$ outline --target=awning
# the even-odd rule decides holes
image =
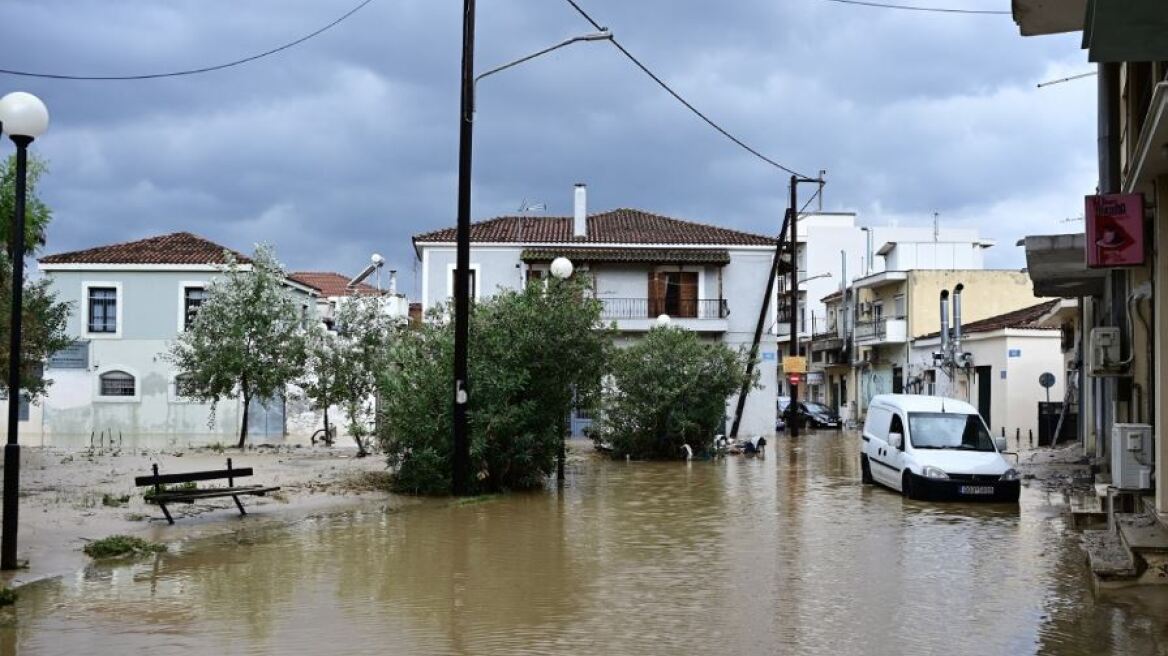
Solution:
[[[521,260],[528,263],[539,262],[549,262],[558,257],[565,257],[575,263],[594,262],[646,263],[659,264],[703,264],[726,265],[731,261],[727,250],[715,249],[653,249],[595,248],[564,247],[566,248],[546,248],[524,249],[521,254]]]
[[[1106,269],[1088,269],[1086,265],[1085,246],[1085,234],[1071,234],[1028,236],[1018,242],[1018,246],[1024,246],[1027,260],[1028,272],[1033,284],[1035,297],[1053,297],[1074,298],[1082,296],[1099,296],[1103,295],[1106,276]]]
[[[1168,59],[1168,3],[1163,0],[1088,0],[1085,21],[1083,27],[1083,48],[1089,49],[1089,62],[1137,62],[1160,61]]]
[[[1012,14],[1022,36],[1031,36],[1078,31],[1083,29],[1087,0],[1012,0]]]

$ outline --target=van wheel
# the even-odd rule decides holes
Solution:
[[[902,493],[905,498],[912,499],[916,499],[916,494],[913,485],[911,473],[907,470],[903,473],[902,482]]]
[[[874,480],[871,474],[869,459],[866,455],[861,455],[861,482],[864,484],[872,484]]]

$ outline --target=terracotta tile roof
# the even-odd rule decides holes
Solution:
[[[177,232],[134,241],[119,243],[46,256],[38,260],[44,264],[179,264],[186,265],[225,264],[224,251],[231,252],[240,263],[251,263],[250,258],[189,232]]]
[[[561,256],[567,257],[574,262],[635,262],[654,263],[727,264],[731,261],[728,251],[721,249],[679,249],[657,248],[629,249],[605,248],[583,248],[571,246],[560,248],[540,248],[524,249],[521,254],[521,260],[528,262],[547,262]]]
[[[632,209],[619,209],[587,216],[587,237],[573,237],[573,217],[541,217],[507,216],[471,223],[471,241],[476,242],[612,244],[727,245],[774,245],[775,238],[691,221],[672,218]],[[457,229],[452,227],[414,236],[414,244],[430,242],[454,242]]]
[[[976,321],[963,324],[962,329],[963,334],[990,332],[1002,329],[1054,330],[1058,329],[1037,324],[1039,319],[1055,308],[1061,301],[1061,299],[1055,299],[1035,305]],[[939,336],[941,332],[937,331],[921,337],[920,340]]]
[[[377,295],[377,289],[365,283],[360,283],[352,289],[348,288],[348,283],[351,278],[335,272],[296,272],[288,274],[290,279],[320,291],[322,296],[329,297],[342,297],[354,295]]]

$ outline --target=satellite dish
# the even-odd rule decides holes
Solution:
[[[1054,386],[1056,381],[1055,375],[1049,372],[1045,372],[1039,376],[1039,382],[1041,386],[1048,389]]]

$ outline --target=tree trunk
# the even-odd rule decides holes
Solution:
[[[250,401],[250,395],[244,393],[243,398],[243,411],[238,448],[243,449],[246,443],[248,426],[248,420]]]
[[[327,446],[331,446],[332,442],[332,436],[329,427],[329,409],[327,403],[323,410],[324,426],[325,435],[323,440]]]

